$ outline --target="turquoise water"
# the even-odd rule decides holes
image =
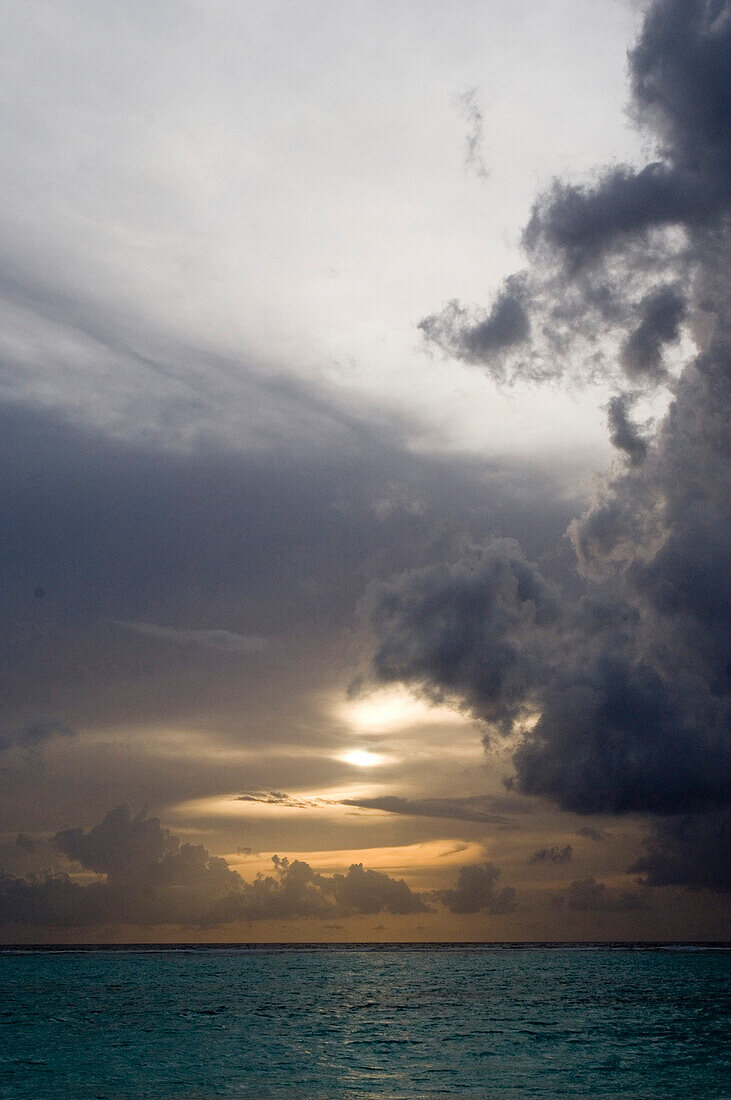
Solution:
[[[366,949],[327,948],[0,953],[0,1097],[81,1100],[100,1097],[127,1100],[188,1098],[371,1097],[730,1097],[728,1049],[730,952],[718,949],[478,948]]]

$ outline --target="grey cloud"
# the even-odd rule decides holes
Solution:
[[[266,648],[268,641],[262,637],[240,634],[225,629],[190,629],[167,627],[153,623],[117,621],[117,625],[148,636],[185,645],[197,645],[207,648],[230,652],[259,653]]]
[[[141,924],[198,924],[214,898],[240,886],[240,877],[230,870],[224,860],[210,855],[203,846],[183,843],[145,814],[132,815],[128,807],[120,806],[87,833],[78,828],[55,834],[52,845],[68,859],[105,878],[86,884],[77,883],[66,871],[31,880],[7,874],[0,879],[0,924],[64,926],[68,927],[126,923]]]
[[[691,286],[707,249],[706,235],[723,227],[731,198],[728,69],[731,35],[727,4],[701,0],[658,0],[649,7],[640,36],[629,57],[635,115],[657,145],[658,159],[642,167],[614,166],[584,186],[557,180],[537,201],[522,237],[530,266],[505,282],[485,323],[489,336],[501,302],[511,299],[516,282],[520,287],[522,348],[514,340],[478,339],[479,328],[456,301],[421,323],[426,338],[450,354],[483,366],[496,381],[537,380],[567,376],[580,380],[609,379],[622,386],[624,375],[647,386],[667,379],[662,354],[664,346],[676,342],[689,304],[678,285]]]
[[[336,917],[385,911],[396,914],[428,912],[427,904],[402,881],[354,863],[345,875],[322,876],[302,861],[273,857],[273,874],[247,883],[219,857],[212,856],[203,846],[184,843],[144,812],[133,815],[127,806],[119,806],[88,832],[78,828],[57,833],[48,847],[103,878],[83,885],[66,872],[18,875],[18,861],[0,874],[0,925],[83,927],[111,924],[210,926],[238,920],[284,919],[310,917]],[[26,837],[21,848],[33,844]]]
[[[494,812],[494,804],[501,801],[485,796],[409,799],[397,796],[382,796],[369,798],[342,800],[342,805],[357,807],[401,815],[451,819],[494,825],[503,828],[512,826],[512,820],[503,814]]]
[[[59,850],[50,841],[36,839],[21,833],[13,840],[0,843],[0,875],[13,876],[27,879],[31,881],[42,879],[61,870],[66,870],[66,862]]]
[[[531,863],[548,863],[557,864],[571,861],[573,850],[571,844],[561,847],[555,846],[545,847],[534,852],[529,861]]]
[[[504,914],[513,911],[515,907],[515,890],[510,886],[498,891],[497,884],[501,871],[491,863],[464,866],[459,870],[456,887],[434,893],[435,897],[445,905],[453,914],[473,914],[479,912],[486,912],[492,915]]]
[[[646,234],[650,229],[683,223],[690,217],[704,222],[718,212],[716,190],[698,193],[696,177],[685,171],[676,171],[657,161],[636,172],[627,166],[611,170],[593,187],[556,182],[551,189],[536,205],[524,234],[524,241],[528,250],[535,253],[542,249],[559,254],[566,263],[570,273],[575,274],[588,265],[599,262],[610,248],[618,248],[637,235]]]
[[[284,792],[272,791],[256,791],[243,793],[237,797],[237,801],[277,806],[297,808],[310,808],[331,806],[337,803],[333,800],[318,797],[311,799],[304,799],[292,796]]]
[[[639,122],[648,127],[656,139],[662,159],[637,171],[623,167],[610,170],[592,189],[560,184],[537,206],[525,235],[528,246],[535,249],[541,242],[562,252],[573,269],[595,260],[609,249],[625,246],[628,237],[641,235],[656,227],[673,224],[694,228],[705,226],[727,210],[731,191],[729,168],[731,161],[731,100],[727,78],[731,33],[727,0],[658,0],[649,7],[639,40],[629,56],[634,108]]]
[[[484,133],[484,120],[477,87],[470,87],[454,99],[460,113],[468,124],[468,130],[465,142],[465,166],[472,169],[478,177],[484,179],[488,177],[489,173],[483,159],[482,148]]]
[[[203,846],[181,843],[179,838],[160,826],[159,821],[143,812],[133,816],[128,806],[122,805],[109,812],[102,822],[85,833],[81,828],[56,833],[54,845],[69,858],[78,862],[85,868],[106,876],[106,883],[109,889],[137,891],[155,886],[164,889],[186,888],[207,894],[234,887],[237,881],[236,873],[229,870],[224,860],[210,856]]]
[[[554,590],[508,539],[472,551],[452,564],[411,571],[374,586],[366,603],[379,640],[373,659],[374,676],[381,682],[406,681],[433,699],[454,699],[488,724],[486,737],[514,732],[525,718],[539,712],[539,720],[522,737],[513,757],[517,775],[513,785],[526,793],[548,795],[565,808],[584,812],[643,810],[665,812],[721,803],[727,798],[731,751],[724,733],[728,704],[707,693],[690,668],[670,676],[637,651],[635,637],[640,625],[638,609],[608,593],[561,606]]]
[[[282,919],[309,917],[344,917],[354,915],[370,915],[383,911],[395,914],[405,914],[429,911],[420,895],[413,893],[402,880],[396,880],[385,874],[366,869],[360,864],[353,864],[345,875],[324,876],[315,871],[305,862],[274,856],[274,875],[259,876],[251,883],[216,900],[207,913],[207,921],[214,924],[226,923],[236,920]]]
[[[686,301],[676,286],[665,286],[651,292],[640,303],[641,320],[627,339],[622,350],[622,361],[626,372],[631,376],[660,376],[664,373],[662,354],[664,345],[674,343],[679,339],[681,323],[686,313]]]
[[[515,542],[507,539],[471,549],[456,562],[414,570],[373,586],[365,604],[380,639],[373,661],[375,675],[382,682],[407,681],[418,684],[434,699],[458,697],[479,716],[507,728],[521,713],[535,675],[536,639],[554,620],[557,608],[555,591],[525,558]]]
[[[264,792],[250,792],[237,796],[237,800],[247,802],[251,802],[278,805],[282,804],[289,805],[294,801],[291,796],[284,792],[272,791]]]
[[[600,830],[591,826],[582,826],[576,830],[578,835],[598,843],[603,841],[607,835]]]
[[[731,814],[727,809],[714,814],[681,816],[655,822],[653,833],[646,843],[648,851],[628,869],[643,875],[643,882],[650,886],[682,885],[692,889],[703,889],[724,893],[731,891]]]
[[[413,892],[404,881],[353,863],[345,874],[322,875],[303,861],[274,856],[272,873],[247,882],[221,858],[212,856],[204,846],[185,843],[145,812],[133,814],[127,806],[118,806],[88,832],[78,828],[58,832],[49,842],[18,837],[16,859],[0,864],[0,925],[83,927],[125,924],[154,925],[165,924],[208,927],[239,921],[314,918],[334,919],[385,912],[403,915],[431,912],[425,896]],[[465,866],[459,869],[456,886],[431,895],[455,914],[483,912],[498,914],[514,911],[515,891],[509,887],[498,889],[499,869],[490,863]],[[78,865],[100,876],[96,882],[80,883],[71,876]],[[57,860],[66,861],[60,869],[47,866],[49,853]]]
[[[731,787],[731,699],[729,695],[731,597],[728,543],[731,468],[728,435],[731,406],[728,263],[731,133],[728,72],[731,55],[731,8],[726,0],[657,0],[649,6],[629,64],[636,118],[656,144],[657,159],[643,167],[614,166],[586,185],[557,182],[537,202],[523,238],[529,265],[497,294],[497,303],[517,285],[531,331],[523,344],[469,344],[474,323],[458,303],[422,323],[426,337],[451,354],[482,365],[495,380],[599,379],[617,390],[608,407],[611,440],[629,459],[599,490],[595,504],[569,527],[579,566],[573,581],[563,575],[560,592],[548,582],[548,569],[522,560],[536,594],[528,601],[508,585],[496,586],[490,569],[453,554],[450,563],[397,577],[375,589],[370,616],[377,636],[373,672],[380,681],[403,680],[435,698],[450,697],[486,723],[488,738],[504,732],[515,740],[513,789],[550,798],[564,808],[584,813],[644,811],[659,814],[711,812],[727,804]],[[713,321],[704,325],[704,348],[675,375],[665,363],[665,350],[680,339],[682,323],[700,315]],[[654,428],[633,424],[630,414],[639,394],[662,382],[672,396],[667,413]],[[506,552],[487,543],[480,552],[485,563]],[[521,550],[513,546],[506,558],[521,561]]]
[[[54,736],[71,737],[74,732],[69,726],[55,718],[49,717],[39,717],[32,720],[19,727],[0,726],[0,752],[12,748],[35,749]]]
[[[227,702],[234,688],[229,667],[253,638],[278,638],[248,665],[247,675],[266,696],[265,672],[276,665],[280,683],[292,667],[293,635],[303,632],[296,657],[313,660],[347,624],[370,578],[426,562],[451,543],[454,531],[513,530],[537,553],[560,534],[576,505],[554,487],[552,475],[533,466],[413,456],[367,431],[320,439],[316,447],[297,444],[296,451],[244,454],[211,445],[177,451],[147,443],[113,439],[41,409],[5,403],[0,412],[0,464],[10,473],[0,487],[0,571],[7,581],[3,609],[6,631],[0,651],[0,691],[7,709],[0,726],[15,738],[47,714],[68,728],[177,720],[206,711],[213,716],[228,708],[230,724],[242,729],[241,698]],[[422,502],[418,510],[397,508],[373,522],[373,503],[383,498],[383,483],[400,484],[405,494]],[[187,634],[191,623],[215,623],[218,632]],[[135,629],[117,627],[119,620],[144,625]],[[41,600],[33,594],[40,585],[46,593]],[[299,695],[309,688],[300,676]]]
[[[583,605],[581,615],[566,624],[578,631],[572,643],[571,632],[558,641],[558,655],[546,654],[547,667],[538,690],[541,697],[541,716],[535,727],[524,736],[514,755],[518,789],[552,798],[562,806],[582,813],[644,811],[666,813],[722,804],[728,797],[731,751],[726,734],[728,703],[709,692],[706,684],[697,682],[692,671],[658,669],[662,648],[652,664],[634,647],[644,631],[631,610]]]
[[[647,900],[642,895],[632,891],[609,891],[605,883],[597,882],[592,876],[585,879],[573,881],[562,894],[553,895],[553,903],[558,906],[565,906],[570,909],[583,912],[622,912],[642,910],[648,907]]]
[[[522,301],[523,291],[521,280],[515,276],[497,296],[489,312],[484,314],[469,311],[455,301],[450,302],[443,310],[422,320],[418,326],[428,341],[454,357],[470,363],[493,362],[492,372],[503,381],[505,377],[500,360],[494,354],[521,344],[528,340],[530,333],[530,322]]]
[[[630,420],[629,413],[636,399],[637,394],[625,393],[611,397],[607,409],[611,443],[618,449],[625,453],[630,464],[634,466],[641,464],[647,456],[648,450],[648,441],[640,432],[636,424]]]
[[[422,899],[408,888],[403,880],[395,880],[386,874],[363,868],[362,864],[356,864],[351,866],[346,876],[336,875],[332,877],[332,888],[336,901],[343,911],[371,914],[384,910],[394,914],[404,914],[429,911]]]

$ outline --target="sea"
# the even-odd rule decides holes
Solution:
[[[39,1100],[226,1098],[324,1098],[521,1097],[731,1098],[729,1056],[731,951],[727,945],[366,945],[351,944],[44,948],[0,948],[0,1097]]]

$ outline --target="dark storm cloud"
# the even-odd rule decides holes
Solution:
[[[475,342],[473,320],[456,302],[421,323],[426,336],[448,353],[482,365],[495,379],[600,378],[617,388],[608,406],[610,435],[626,461],[597,495],[596,503],[570,529],[584,593],[578,600],[565,584],[560,595],[518,546],[495,542],[373,587],[370,611],[378,642],[372,668],[378,681],[407,681],[432,698],[450,697],[486,723],[488,738],[502,731],[518,739],[513,787],[582,813],[644,811],[660,814],[712,810],[727,803],[731,789],[731,703],[729,697],[731,594],[728,543],[731,470],[728,425],[731,420],[731,341],[728,311],[729,269],[731,4],[701,0],[656,0],[647,12],[639,39],[629,58],[635,114],[655,142],[658,160],[639,168],[616,166],[585,186],[557,182],[536,204],[524,236],[529,266],[505,285],[481,321],[489,334],[503,302],[518,286],[526,321],[513,339]],[[630,415],[639,395],[660,384],[668,387],[672,401],[660,425],[637,427]],[[701,340],[701,351],[678,370],[668,364],[667,349],[679,342],[685,326]]]
[[[649,9],[637,47],[629,55],[635,115],[654,140],[660,159],[641,168],[618,166],[603,172],[593,184],[579,185],[558,181],[536,202],[523,239],[530,266],[508,280],[478,324],[455,301],[421,323],[426,338],[449,354],[483,366],[496,380],[537,379],[559,376],[621,378],[622,368],[636,383],[651,384],[663,378],[662,348],[677,341],[688,304],[678,285],[691,283],[704,252],[703,235],[716,231],[726,219],[731,196],[728,70],[731,39],[728,3],[705,0],[659,0]],[[493,323],[502,313],[502,303],[513,300],[518,285],[521,322],[512,329],[516,339],[492,339]],[[484,325],[489,337],[482,343],[477,336]],[[533,339],[516,350],[530,332]]]
[[[611,398],[608,404],[608,425],[610,432],[610,440],[615,447],[625,453],[630,464],[634,466],[642,463],[648,455],[648,441],[640,432],[637,426],[630,418],[629,414],[637,395],[630,393],[624,393]]]
[[[479,912],[485,912],[494,915],[512,912],[515,907],[515,890],[510,886],[498,891],[497,884],[501,871],[491,863],[464,866],[459,870],[456,887],[436,892],[434,896],[446,906],[450,912],[457,914],[473,914]]]
[[[570,909],[583,912],[623,912],[640,910],[648,907],[647,899],[634,891],[610,891],[604,883],[597,882],[592,876],[585,879],[573,881],[563,893],[555,895],[552,900],[556,906],[565,906]]]
[[[653,132],[661,159],[637,171],[622,167],[609,171],[591,188],[560,184],[537,204],[525,235],[530,249],[543,244],[563,254],[572,270],[593,262],[609,250],[624,248],[627,240],[660,226],[679,225],[692,229],[708,225],[727,211],[731,192],[731,92],[727,76],[731,44],[731,24],[727,0],[659,0],[650,6],[638,43],[630,55],[630,73],[634,107],[638,120]]]
[[[591,826],[582,826],[576,830],[577,835],[584,837],[598,843],[603,841],[607,835],[600,830]]]
[[[537,636],[552,624],[558,610],[554,589],[525,558],[514,540],[500,540],[483,547],[472,547],[457,561],[407,572],[372,587],[366,606],[381,641],[372,662],[377,678],[383,682],[418,681],[433,699],[452,698],[462,700],[476,713],[507,729],[522,711],[529,686],[536,677]]]
[[[379,797],[341,800],[344,805],[400,815],[451,819],[495,825],[502,828],[512,826],[511,819],[500,813],[494,811],[494,804],[506,801],[485,796],[409,799],[397,796],[381,796]]]
[[[173,719],[224,706],[239,712],[239,701],[226,702],[237,667],[245,668],[246,682],[267,694],[265,669],[276,667],[279,679],[289,671],[280,645],[306,624],[307,643],[289,642],[310,661],[349,620],[366,583],[373,577],[429,560],[449,546],[455,531],[517,531],[536,553],[558,536],[571,515],[571,501],[553,489],[551,476],[532,467],[410,456],[400,444],[362,426],[322,435],[315,446],[299,441],[252,454],[203,443],[183,450],[108,436],[38,408],[7,403],[0,410],[0,463],[7,474],[0,487],[0,572],[3,576],[0,684],[6,715],[0,716],[1,742],[32,740],[40,719],[50,714],[63,727]],[[385,486],[393,505],[383,508]]]
[[[649,293],[640,304],[641,319],[635,329],[631,332],[622,349],[622,363],[628,375],[661,377],[664,372],[662,354],[664,345],[678,342],[681,330],[680,326],[686,311],[686,302],[677,287],[667,286]]]
[[[644,883],[650,886],[683,885],[693,889],[704,889],[727,893],[731,890],[731,814],[727,809],[714,814],[681,816],[656,822],[653,834],[646,843],[647,853],[638,859],[628,870],[642,874]]]
[[[427,340],[435,344],[455,357],[471,363],[481,363],[494,357],[496,353],[524,343],[530,336],[530,323],[521,299],[523,295],[522,281],[517,276],[506,283],[505,289],[498,295],[488,314],[482,314],[462,308],[457,301],[452,301],[440,312],[423,319],[418,325]],[[495,358],[494,375],[503,380],[498,364],[500,359]]]
[[[344,916],[384,912],[404,914],[428,912],[427,904],[402,881],[354,863],[345,875],[322,876],[303,861],[274,857],[272,876],[260,876],[248,884],[219,857],[212,856],[203,846],[185,843],[143,812],[133,816],[127,806],[119,806],[88,832],[78,828],[57,833],[51,842],[41,842],[45,864],[35,852],[35,842],[19,838],[20,855],[11,851],[0,875],[0,924],[82,927],[111,924],[211,926],[234,921]],[[102,877],[91,883],[76,882],[67,871],[74,863]],[[46,870],[49,850],[66,858],[66,869],[51,874]]]
[[[548,863],[557,864],[571,861],[573,850],[571,844],[561,847],[555,846],[545,847],[534,852],[529,861],[531,863]]]
[[[576,662],[569,657],[554,684],[543,683],[535,689],[543,711],[537,724],[524,738],[514,754],[517,790],[548,796],[564,808],[583,813],[644,811],[666,813],[722,804],[728,799],[731,755],[728,739],[728,702],[711,697],[689,677],[679,683],[664,676],[632,652],[612,651],[623,642],[618,630],[612,629]],[[602,640],[609,646],[607,652],[601,652]]]

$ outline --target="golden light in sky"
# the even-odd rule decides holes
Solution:
[[[381,754],[374,753],[367,750],[359,749],[353,749],[343,754],[339,759],[346,763],[356,767],[364,768],[373,767],[385,763],[387,758]]]
[[[463,724],[469,720],[457,711],[445,705],[436,706],[400,688],[388,688],[370,693],[362,698],[350,699],[345,702],[338,701],[335,714],[347,723],[350,727],[363,733],[373,735],[389,733],[408,727],[429,724]]]

